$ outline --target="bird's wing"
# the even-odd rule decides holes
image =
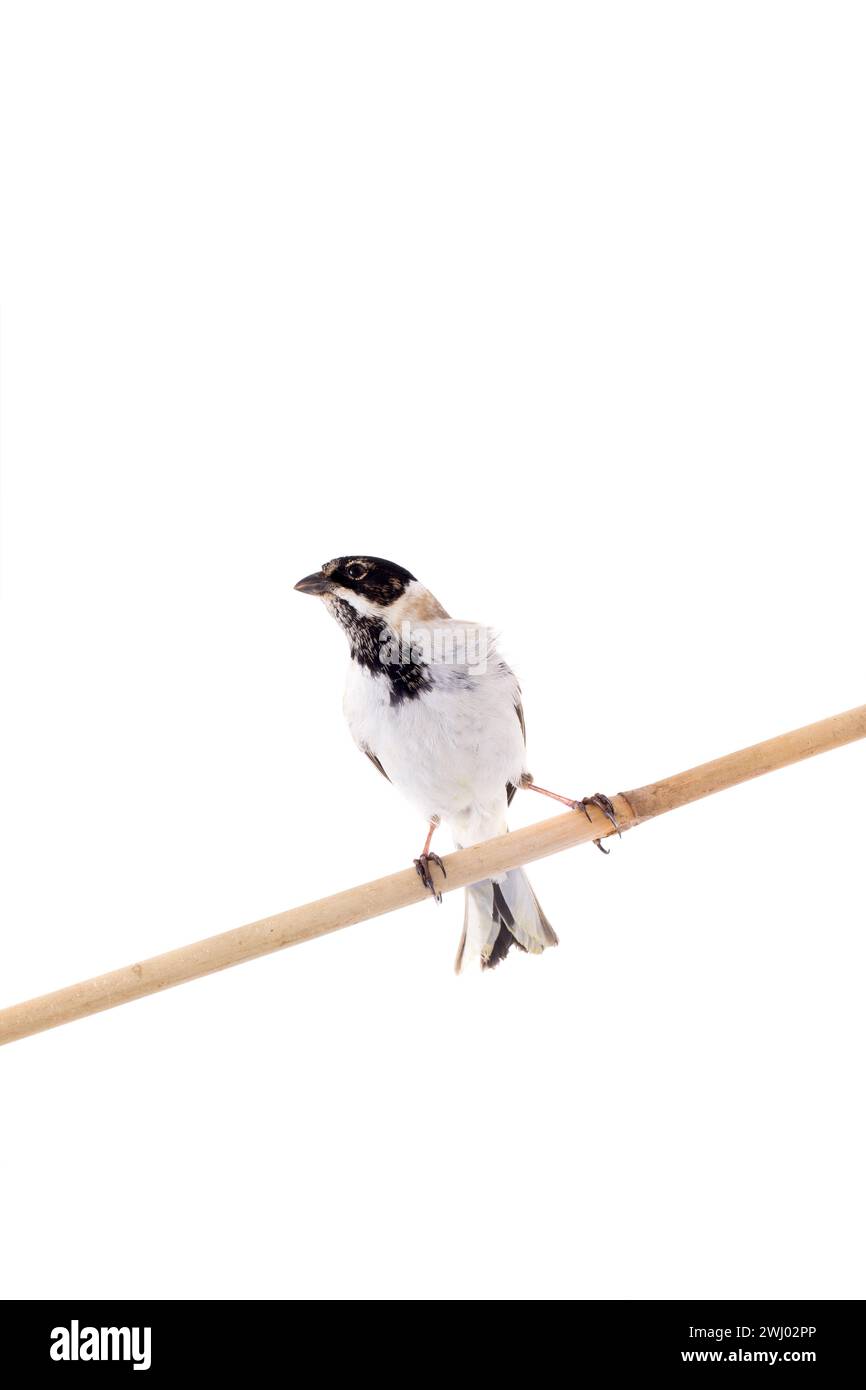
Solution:
[[[362,751],[363,751],[371,762],[386,780],[391,781],[377,756],[367,747],[363,747]]]
[[[518,694],[518,697],[515,706],[516,714],[520,725],[523,738],[524,747],[526,743],[526,731],[524,714],[521,701]]]
[[[515,710],[521,729],[524,745],[526,744],[526,737],[525,720],[521,701],[518,694],[515,706]],[[507,805],[510,805],[512,801],[517,789],[510,781],[506,786]]]

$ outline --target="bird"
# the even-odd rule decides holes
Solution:
[[[408,569],[378,556],[356,555],[333,558],[295,584],[296,591],[319,598],[345,634],[350,654],[342,708],[356,745],[428,823],[427,839],[414,865],[426,888],[441,902],[430,868],[434,864],[445,874],[441,858],[430,849],[437,827],[448,827],[459,850],[506,832],[508,809],[519,787],[538,791],[590,816],[586,806],[596,804],[617,829],[613,804],[601,793],[577,801],[538,786],[527,768],[525,724],[519,680],[498,651],[493,630],[481,624],[454,619]],[[474,963],[486,971],[499,965],[513,947],[534,955],[559,942],[522,868],[516,868],[466,888],[464,920],[455,966],[457,972]]]

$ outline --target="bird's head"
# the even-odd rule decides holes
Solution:
[[[394,625],[405,619],[427,619],[446,615],[440,605],[408,570],[393,562],[369,554],[331,559],[320,570],[301,579],[294,587],[298,591],[320,597],[339,619],[342,605],[347,605],[358,614]]]

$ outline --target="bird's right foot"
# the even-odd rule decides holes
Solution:
[[[441,871],[443,876],[447,878],[447,873],[440,857],[435,853],[425,852],[413,861],[416,870],[424,885],[432,895],[437,902],[442,903],[442,893],[438,891],[430,873],[430,864],[435,863]]]

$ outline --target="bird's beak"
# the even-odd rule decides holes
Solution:
[[[303,593],[319,596],[329,591],[331,587],[330,582],[322,572],[316,572],[301,579],[294,585],[294,589]]]

